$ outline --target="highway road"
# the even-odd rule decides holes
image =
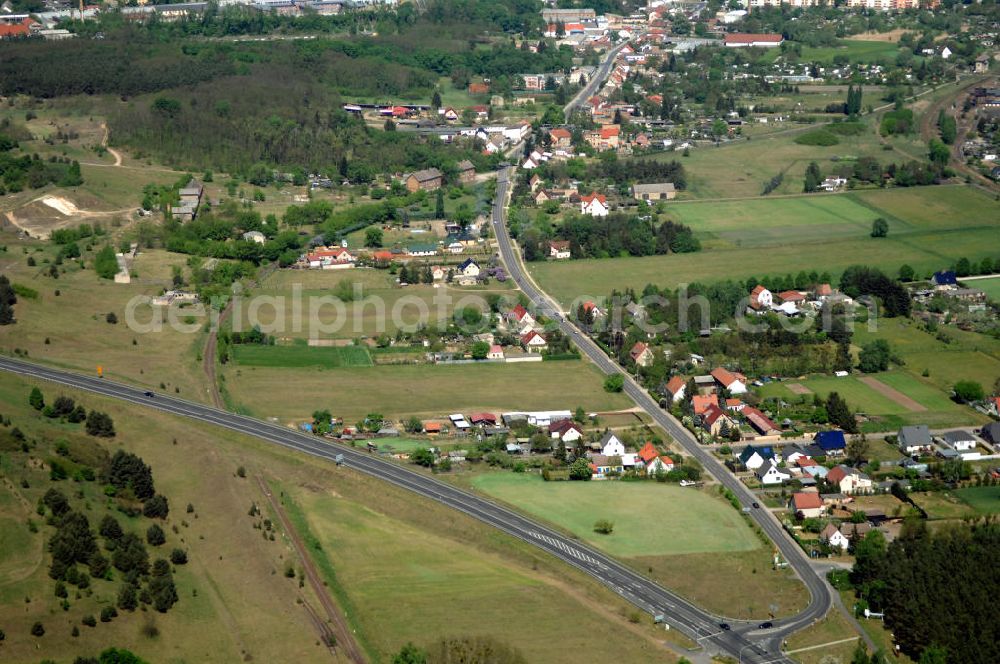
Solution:
[[[701,446],[690,432],[665,410],[588,336],[564,315],[559,304],[538,288],[525,272],[519,251],[512,241],[505,222],[506,210],[515,172],[511,166],[499,169],[492,218],[494,235],[497,239],[501,257],[509,274],[539,312],[555,322],[563,333],[606,374],[620,373],[625,378],[624,392],[722,484],[733,492],[744,506],[751,507],[755,501],[754,495],[707,450]],[[750,516],[772,542],[807,587],[811,597],[809,607],[794,617],[773,621],[775,627],[764,635],[761,642],[770,652],[778,649],[782,640],[792,633],[823,617],[833,605],[833,591],[812,567],[807,556],[785,531],[768,509],[750,509]]]
[[[141,408],[150,408],[225,428],[300,452],[333,461],[341,454],[343,466],[393,484],[455,509],[536,547],[591,576],[627,601],[654,616],[663,615],[668,623],[697,641],[710,653],[720,652],[742,657],[743,662],[758,664],[786,661],[769,644],[758,642],[761,636],[770,641],[770,634],[757,629],[756,623],[732,622],[729,630],[720,628],[723,619],[702,610],[609,556],[576,540],[539,524],[508,508],[367,452],[285,427],[163,394],[149,395],[142,389],[101,378],[48,367],[13,358],[0,357],[0,370],[91,392],[137,405],[134,416],[141,417]]]

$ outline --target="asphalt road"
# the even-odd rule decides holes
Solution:
[[[757,664],[785,661],[769,644],[759,642],[761,636],[771,637],[770,629],[766,634],[753,623],[731,621],[731,630],[723,630],[719,626],[723,619],[702,610],[605,554],[578,541],[539,524],[512,510],[423,474],[351,447],[274,424],[159,393],[150,397],[141,389],[101,378],[43,366],[17,359],[0,357],[0,370],[45,380],[222,427],[300,452],[333,461],[342,454],[344,466],[388,482],[453,508],[530,544],[588,574],[632,604],[653,616],[664,615],[668,623],[699,642],[710,652],[721,652],[743,657],[742,661]]]
[[[492,219],[494,235],[497,239],[501,256],[509,274],[534,305],[538,311],[557,322],[559,329],[566,335],[606,374],[619,373],[625,377],[624,392],[711,474],[722,484],[733,492],[744,506],[751,507],[755,500],[753,494],[712,455],[709,450],[703,448],[689,431],[669,413],[659,407],[658,403],[594,342],[564,315],[556,302],[538,288],[525,272],[517,249],[511,240],[505,222],[506,206],[515,170],[508,167],[499,170]],[[774,628],[763,634],[762,644],[772,653],[779,648],[782,640],[792,633],[823,617],[833,605],[832,589],[813,569],[807,556],[789,536],[769,510],[751,508],[750,516],[763,531],[807,587],[811,597],[810,605],[801,613],[793,617],[774,621]],[[689,604],[688,611],[701,611]],[[735,651],[729,650],[730,655],[738,656]]]

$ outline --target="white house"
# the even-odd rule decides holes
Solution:
[[[671,472],[675,467],[675,463],[669,456],[658,456],[651,461],[646,467],[647,474],[654,475],[659,472]]]
[[[771,309],[773,302],[773,294],[766,288],[762,285],[757,285],[750,294],[749,306],[752,310],[758,313],[763,313]]]
[[[242,239],[246,241],[250,241],[259,244],[265,244],[266,240],[266,236],[259,231],[249,231],[242,234]]]
[[[722,367],[718,367],[712,370],[711,375],[721,387],[726,388],[730,394],[735,395],[745,394],[747,392],[746,379],[742,375],[731,372]]]
[[[905,426],[901,427],[898,433],[897,440],[900,450],[909,455],[931,450],[933,446],[932,439],[927,425],[917,425],[915,426]]]
[[[595,192],[587,196],[583,196],[580,201],[581,213],[589,215],[593,217],[607,217],[609,210],[607,204],[606,196],[599,194]]]
[[[846,551],[849,545],[848,537],[844,536],[836,526],[832,524],[828,524],[824,530],[820,534],[820,541],[825,543],[832,547],[839,548]]]
[[[431,271],[434,281],[440,281],[445,279],[447,275],[447,271],[444,267],[440,266],[432,266]]]
[[[977,447],[977,439],[970,433],[964,430],[948,431],[942,435],[943,441],[957,452],[973,450]]]
[[[480,274],[480,267],[475,261],[470,258],[458,265],[457,272],[463,276],[468,277],[478,277]]]
[[[827,482],[839,487],[840,493],[849,494],[870,493],[873,489],[873,482],[869,476],[854,468],[841,464],[828,471],[826,478]]]
[[[490,346],[490,349],[487,355],[487,359],[496,360],[504,360],[504,352],[502,346],[498,344],[494,344]]]
[[[566,419],[552,423],[549,427],[549,433],[551,438],[561,440],[566,443],[572,443],[581,439],[583,434],[580,426],[572,420]]]
[[[521,336],[521,342],[525,349],[529,351],[535,351],[539,352],[547,348],[547,342],[545,338],[535,330],[531,330]]]
[[[625,445],[610,431],[604,435],[600,442],[602,450],[602,454],[605,456],[621,456],[625,454]]]
[[[756,476],[763,485],[779,485],[791,479],[791,474],[780,468],[772,459],[770,463],[766,463],[755,471]]]

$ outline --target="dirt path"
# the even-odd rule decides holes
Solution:
[[[122,167],[122,156],[120,152],[108,146],[109,136],[109,129],[106,123],[102,123],[101,126],[104,132],[101,145],[113,156],[115,160],[114,167]]]
[[[860,381],[877,392],[910,411],[911,412],[922,412],[927,410],[927,408],[906,395],[880,381],[874,377],[868,376],[859,378]]]
[[[322,624],[335,635],[335,648],[340,648],[349,659],[357,664],[365,664],[366,659],[344,616],[330,596],[321,578],[298,533],[292,526],[283,507],[273,494],[261,476],[256,477],[261,490],[267,498],[293,545],[303,565],[303,569],[310,586],[319,600],[328,618],[328,622]],[[332,642],[327,640],[328,645]]]
[[[231,313],[234,301],[231,297],[218,318],[218,322],[210,331],[203,350],[203,368],[209,383],[209,389],[213,404],[216,408],[223,409],[224,405],[218,385],[216,373],[216,360],[218,330]]]

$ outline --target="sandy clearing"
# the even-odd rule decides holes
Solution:
[[[52,208],[64,215],[69,216],[73,216],[82,213],[73,202],[63,197],[49,196],[45,196],[35,200],[40,202],[47,206]]]
[[[928,409],[916,401],[873,377],[859,377],[860,381],[877,392],[893,401],[911,412],[923,412]]]
[[[789,383],[785,386],[794,394],[799,395],[806,395],[813,394],[812,390],[805,386],[799,383]]]

